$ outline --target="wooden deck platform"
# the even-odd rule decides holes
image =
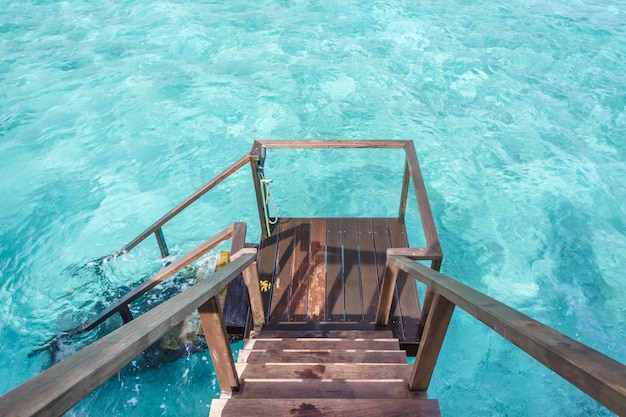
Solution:
[[[273,227],[271,235],[262,239],[259,250],[258,266],[265,312],[269,325],[279,329],[281,324],[297,322],[374,323],[386,261],[386,249],[391,247],[400,248],[408,247],[407,235],[405,225],[396,218],[281,218]],[[417,336],[420,319],[420,305],[415,281],[401,272],[398,277],[390,324],[393,336],[399,339],[402,348],[413,356],[417,350]]]

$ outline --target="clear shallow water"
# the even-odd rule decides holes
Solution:
[[[111,268],[102,280],[68,271],[123,245],[191,192],[245,152],[256,138],[414,138],[446,257],[442,270],[621,361],[626,361],[626,283],[622,272],[626,267],[626,76],[623,71],[626,52],[626,10],[622,2],[424,2],[378,1],[318,2],[290,1],[172,2],[0,1],[0,244],[0,365],[3,370],[0,392],[5,392],[39,372],[49,359],[44,355],[26,356],[35,346],[59,330],[75,324],[98,308],[97,294],[112,294],[158,267],[156,246],[151,240]],[[460,311],[455,313],[429,393],[439,399],[444,415],[579,416],[611,414]],[[206,415],[211,397],[218,396],[210,364],[201,353],[159,369],[125,371],[75,409],[75,415]],[[234,220],[248,221],[251,241],[259,232],[249,193],[249,171],[232,178],[186,217],[203,219],[191,226],[181,220],[165,229],[168,244],[179,254]],[[294,166],[315,167],[324,181],[293,177],[302,199],[280,198],[279,167],[273,187],[281,213],[297,212],[304,202],[318,202],[320,212],[333,211],[335,202],[325,192],[344,190],[343,174],[364,166],[342,160],[334,173],[327,157],[309,161],[298,153],[291,158]],[[351,202],[349,212],[366,215],[388,196],[379,183],[386,181],[377,162],[359,186],[374,190],[371,201]],[[412,242],[419,242],[419,232],[412,227]]]

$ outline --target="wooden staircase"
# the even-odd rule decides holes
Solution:
[[[209,417],[228,416],[393,416],[440,416],[438,401],[427,397],[424,392],[410,392],[408,385],[411,369],[407,361],[405,352],[400,349],[398,338],[394,338],[391,331],[356,330],[263,330],[253,338],[247,339],[239,355],[236,366],[241,384],[238,392],[213,400]]]

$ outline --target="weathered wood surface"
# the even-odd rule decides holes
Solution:
[[[399,343],[397,339],[377,338],[286,338],[282,339],[272,338],[257,338],[255,339],[248,339],[244,344],[244,349],[321,349],[344,350],[358,349],[377,350],[399,350]]]
[[[415,396],[409,391],[406,380],[400,379],[360,379],[354,380],[325,380],[309,379],[304,382],[295,382],[291,380],[246,380],[237,394],[237,399],[248,398],[337,398],[346,399],[363,398],[367,399],[376,398],[384,399],[411,398]]]
[[[328,148],[341,149],[370,148],[391,148],[402,149],[411,141],[391,140],[263,140],[258,142],[269,149],[330,149]]]
[[[158,340],[190,314],[214,296],[243,270],[254,262],[256,256],[248,253],[217,271],[212,275],[194,286],[151,310],[127,324],[77,352],[4,395],[0,399],[0,415],[7,417],[20,416],[58,416],[63,414],[125,365]]]
[[[407,364],[404,352],[400,350],[398,340],[388,331],[313,330],[304,337],[292,337],[303,330],[282,331],[270,330],[263,328],[255,339],[249,339],[240,353],[236,367],[241,383],[240,390],[232,395],[227,402],[223,399],[212,401],[210,417],[244,415],[267,416],[357,416],[378,415],[401,416],[407,415],[440,416],[438,402],[427,398],[426,393],[410,391],[408,382],[411,374],[411,366]],[[281,335],[285,337],[276,338],[271,335]],[[328,337],[330,332],[336,337]]]
[[[274,417],[371,417],[389,416],[400,417],[440,417],[439,403],[435,400],[409,399],[411,400],[399,399],[384,400],[380,399],[354,399],[347,401],[343,400],[311,398],[276,400],[277,399],[254,399],[226,403],[227,400],[213,400],[210,417],[239,417],[243,416]]]
[[[356,366],[354,364],[336,363],[313,364],[273,363],[269,364],[263,363],[236,363],[236,368],[242,380],[255,379],[338,379],[342,380],[349,379],[404,379],[408,381],[411,373],[411,367],[405,364],[387,363],[361,363]]]
[[[239,360],[243,360],[251,363],[270,362],[295,363],[320,363],[329,362],[333,363],[344,362],[377,363],[406,363],[406,355],[404,351],[395,350],[375,351],[371,352],[363,351],[359,351],[324,349],[306,349],[274,350],[270,349],[252,350],[242,349],[239,353]]]
[[[238,390],[240,384],[233,357],[225,325],[223,321],[217,296],[214,296],[205,303],[198,307],[199,316],[206,339],[221,391],[224,395],[228,395],[234,390]]]
[[[626,415],[626,366],[591,348],[586,346],[514,309],[447,276],[404,257],[394,256],[389,258],[390,264],[402,269],[431,288],[438,295],[466,311],[535,358],[540,362],[619,415]],[[429,317],[435,308],[434,299]]]
[[[241,274],[238,277],[229,284],[223,306],[223,319],[224,323],[231,333],[243,334],[244,329],[246,325],[250,305],[248,291]],[[246,232],[247,228],[246,223],[238,222],[233,224],[233,233],[231,245],[231,254],[235,254],[245,247]]]
[[[273,280],[271,296],[266,293],[264,303],[270,307],[269,324],[285,322],[330,322],[373,323],[376,319],[380,287],[385,268],[387,248],[395,247],[407,249],[407,253],[422,255],[426,252],[408,252],[405,225],[397,219],[375,218],[313,218],[309,219],[280,219],[279,226],[261,242],[260,257],[260,276],[268,281],[272,276],[270,270],[273,265]],[[401,340],[402,344],[415,344],[415,353],[420,319],[420,308],[417,290],[414,280],[408,278],[407,273],[401,273],[402,279],[392,289],[392,301],[389,327]],[[270,259],[274,255],[273,264]]]

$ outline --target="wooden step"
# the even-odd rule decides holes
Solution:
[[[348,339],[342,338],[258,338],[254,339],[248,339],[244,344],[244,349],[252,349],[256,350],[263,349],[283,350],[292,349],[313,349],[358,350],[399,350],[399,343],[397,339],[387,338],[352,338]]]
[[[240,379],[244,381],[250,379],[338,379],[342,380],[353,379],[408,379],[411,371],[411,365],[390,363],[360,363],[356,364],[336,363],[295,363],[291,364],[285,363],[237,363],[236,368]]]
[[[267,330],[263,329],[255,338],[393,338],[392,331],[362,330],[296,330],[292,331],[286,330]]]
[[[348,380],[304,379],[299,380],[287,379],[283,380],[275,379],[255,379],[243,381],[239,392],[233,396],[233,402],[243,398],[311,398],[364,399],[385,399],[393,398],[400,399],[413,398],[415,395],[409,391],[407,381],[403,379],[352,379]]]
[[[406,417],[440,417],[438,401],[418,398],[408,399],[351,399],[347,400],[333,399],[301,398],[303,399],[257,399],[230,401],[219,399],[213,400],[210,412],[210,417],[272,416],[279,417],[324,417],[328,416],[357,417],[376,417],[383,416]]]
[[[299,349],[281,350],[265,349],[255,350],[243,349],[239,351],[238,362],[259,363],[402,363],[406,364],[407,360],[404,351],[396,350],[344,350],[322,349]]]

